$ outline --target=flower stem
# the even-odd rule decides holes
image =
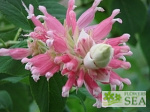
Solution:
[[[23,29],[19,28],[15,36],[14,41],[17,41],[22,30]]]
[[[4,44],[6,43],[1,39],[0,40],[1,43],[0,44],[1,45],[5,47],[8,47]]]
[[[4,41],[0,39],[0,41],[3,43],[0,43],[0,47],[6,47],[16,44],[17,44],[21,41],[10,41],[4,42]]]

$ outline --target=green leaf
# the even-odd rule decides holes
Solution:
[[[0,33],[0,39],[2,39],[4,41],[13,40],[18,30],[18,28],[17,28],[10,30],[6,32]]]
[[[13,106],[13,103],[11,98],[8,92],[3,90],[4,91],[0,91],[0,109],[3,109],[7,111],[11,111]]]
[[[89,93],[85,87],[82,87],[78,90],[87,97],[91,99],[94,99],[94,97]]]
[[[131,37],[129,41],[131,43],[129,44],[136,45],[137,40],[136,42],[135,35],[136,33],[140,33],[143,29],[146,21],[146,8],[141,0],[113,0],[111,6],[111,10],[116,9],[120,9],[121,11],[121,13],[117,16],[123,20],[123,23],[121,24],[116,23],[114,27],[113,33],[119,33],[116,35],[122,35],[123,33],[127,33],[131,34]]]
[[[21,0],[12,0],[14,1],[10,0],[0,0],[1,4],[0,7],[0,11],[4,14],[7,19],[8,20],[14,24],[15,25],[24,29],[31,29],[29,21],[28,21],[26,16],[23,12],[21,6],[22,8],[21,4]]]
[[[57,73],[58,74],[55,74],[48,82],[45,77],[41,77],[39,81],[38,82],[34,82],[32,78],[30,78],[30,84],[32,93],[39,107],[41,112],[62,112],[65,106],[66,98],[64,98],[61,96],[62,90],[62,86],[64,85],[65,81],[65,77],[64,77]]]
[[[61,5],[56,2],[52,1],[41,1],[40,4],[41,5],[45,6],[48,12],[55,17],[59,19],[64,19],[66,14],[66,8],[65,7]]]
[[[27,84],[28,84],[27,79],[28,78],[30,78],[28,76],[24,77],[20,76],[19,77],[17,76],[15,77],[10,77],[4,78],[0,80],[0,84],[9,83],[9,82],[14,83],[23,82]]]
[[[12,29],[13,27],[14,29],[14,25],[10,24],[11,23],[7,21],[1,12],[0,13],[0,22],[1,20],[0,25],[0,32],[1,32]],[[5,26],[5,27],[4,28],[4,26]]]
[[[11,98],[13,103],[13,107],[12,111],[8,111],[11,112],[28,112],[29,110],[30,99],[31,95],[30,97],[28,92],[29,90],[29,88],[27,86],[20,83],[13,84],[9,83],[7,83],[5,84],[0,86],[0,90],[4,90],[8,92]],[[6,112],[8,112],[7,110]]]
[[[0,73],[4,73],[12,75],[26,75],[30,73],[24,69],[24,65],[19,61],[21,60],[17,61],[19,60],[15,60],[10,57],[0,57],[0,66],[1,64],[0,69]]]
[[[81,104],[84,110],[84,112],[87,112],[84,102],[86,98],[86,95],[81,92],[79,91],[81,90],[76,91],[75,89],[74,91],[70,93],[70,96],[72,96],[80,100],[80,104]]]
[[[150,11],[149,12],[147,18],[146,26],[145,27],[141,35],[140,34],[140,39],[139,37],[141,46],[142,49],[146,59],[149,66],[149,74],[150,72],[150,43],[149,45],[150,39]],[[150,8],[149,6],[149,11],[150,9]]]
[[[35,101],[33,101],[30,106],[30,111],[28,112],[40,112],[40,111]]]
[[[24,29],[28,30],[32,30],[33,28],[33,24],[30,19],[29,21],[27,18],[27,13],[21,2],[21,0],[0,0],[1,4],[0,7],[0,11],[5,15],[6,19],[13,23],[15,25]],[[41,5],[43,5],[47,7],[49,13],[50,13],[54,16],[60,19],[60,18],[63,19],[65,18],[66,10],[67,9],[63,6],[52,0],[53,1],[43,0],[38,0],[40,1],[34,0],[22,0],[26,5],[28,8],[29,4],[32,4],[34,7],[35,16],[36,15],[40,14],[42,13],[38,10],[38,6]]]
[[[85,110],[84,110],[80,100],[76,97],[71,95],[67,98],[67,102],[66,103],[67,105],[65,110],[67,111],[64,111],[64,112],[68,111],[66,112],[85,112]],[[93,112],[92,110],[91,112]]]

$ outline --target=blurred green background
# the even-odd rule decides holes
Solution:
[[[102,108],[98,109],[92,106],[95,102],[95,99],[88,93],[84,87],[80,88],[77,93],[73,87],[69,97],[63,101],[65,108],[64,108],[63,112],[149,112],[150,110],[150,47],[150,0],[103,0],[99,6],[103,7],[106,10],[103,13],[99,12],[96,13],[94,21],[90,24],[97,24],[106,18],[110,16],[112,11],[117,8],[121,9],[121,13],[117,16],[123,20],[123,24],[115,23],[109,37],[113,37],[122,35],[124,33],[128,33],[132,35],[128,43],[134,55],[127,57],[127,61],[131,62],[132,67],[128,70],[119,69],[115,71],[122,77],[125,77],[130,79],[132,83],[130,86],[124,85],[123,91],[146,91],[146,100],[147,107],[140,108],[135,107],[125,108],[127,107],[114,108],[116,107]],[[30,72],[24,70],[24,66],[19,61],[15,61],[8,57],[0,57],[0,112],[40,112],[44,106],[38,102],[36,103],[37,99],[36,98],[37,95],[31,95],[36,94],[31,84],[33,84],[30,77]],[[26,47],[26,38],[22,35],[28,33],[32,31],[34,27],[30,20],[26,19],[27,14],[21,4],[21,0],[0,0],[0,47],[6,47],[4,48],[12,47],[16,47],[20,46]],[[38,4],[45,5],[48,9],[49,13],[56,17],[62,22],[65,17],[66,7],[68,3],[63,0],[34,0],[36,1],[28,0],[22,0],[27,4],[34,4],[35,8],[35,13],[37,14],[41,13],[37,9]],[[76,0],[77,7],[75,10],[77,14],[77,18],[86,10],[93,4],[93,0]],[[110,90],[110,86],[108,85],[99,84],[103,90],[108,91]],[[60,112],[55,108],[59,108],[58,105],[54,105],[54,109],[50,109],[49,112]],[[45,100],[42,101],[43,105],[47,105]],[[59,5],[58,2],[60,2],[63,6]],[[45,92],[46,91],[42,90],[41,94]],[[53,86],[57,88],[56,84]],[[51,101],[53,105],[53,101],[49,100]]]

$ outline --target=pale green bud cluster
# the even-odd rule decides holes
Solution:
[[[29,40],[28,43],[28,47],[29,47],[31,51],[33,56],[43,53],[45,53],[48,49],[45,43],[40,40],[35,40],[33,41]]]
[[[114,50],[113,49],[110,45],[106,44],[94,44],[96,45],[92,46],[90,50],[87,54],[84,59],[84,64],[87,68],[96,69],[101,68],[105,68],[109,63],[112,58]]]

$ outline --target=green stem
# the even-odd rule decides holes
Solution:
[[[0,43],[0,47],[8,47],[8,46],[20,43],[20,41],[8,41],[4,43]],[[1,41],[1,40],[0,39],[0,41]]]
[[[5,43],[1,38],[0,41],[1,43],[0,44],[2,44],[2,46],[7,47],[5,44]]]
[[[15,36],[14,41],[17,41],[22,30],[23,29],[19,28]]]

